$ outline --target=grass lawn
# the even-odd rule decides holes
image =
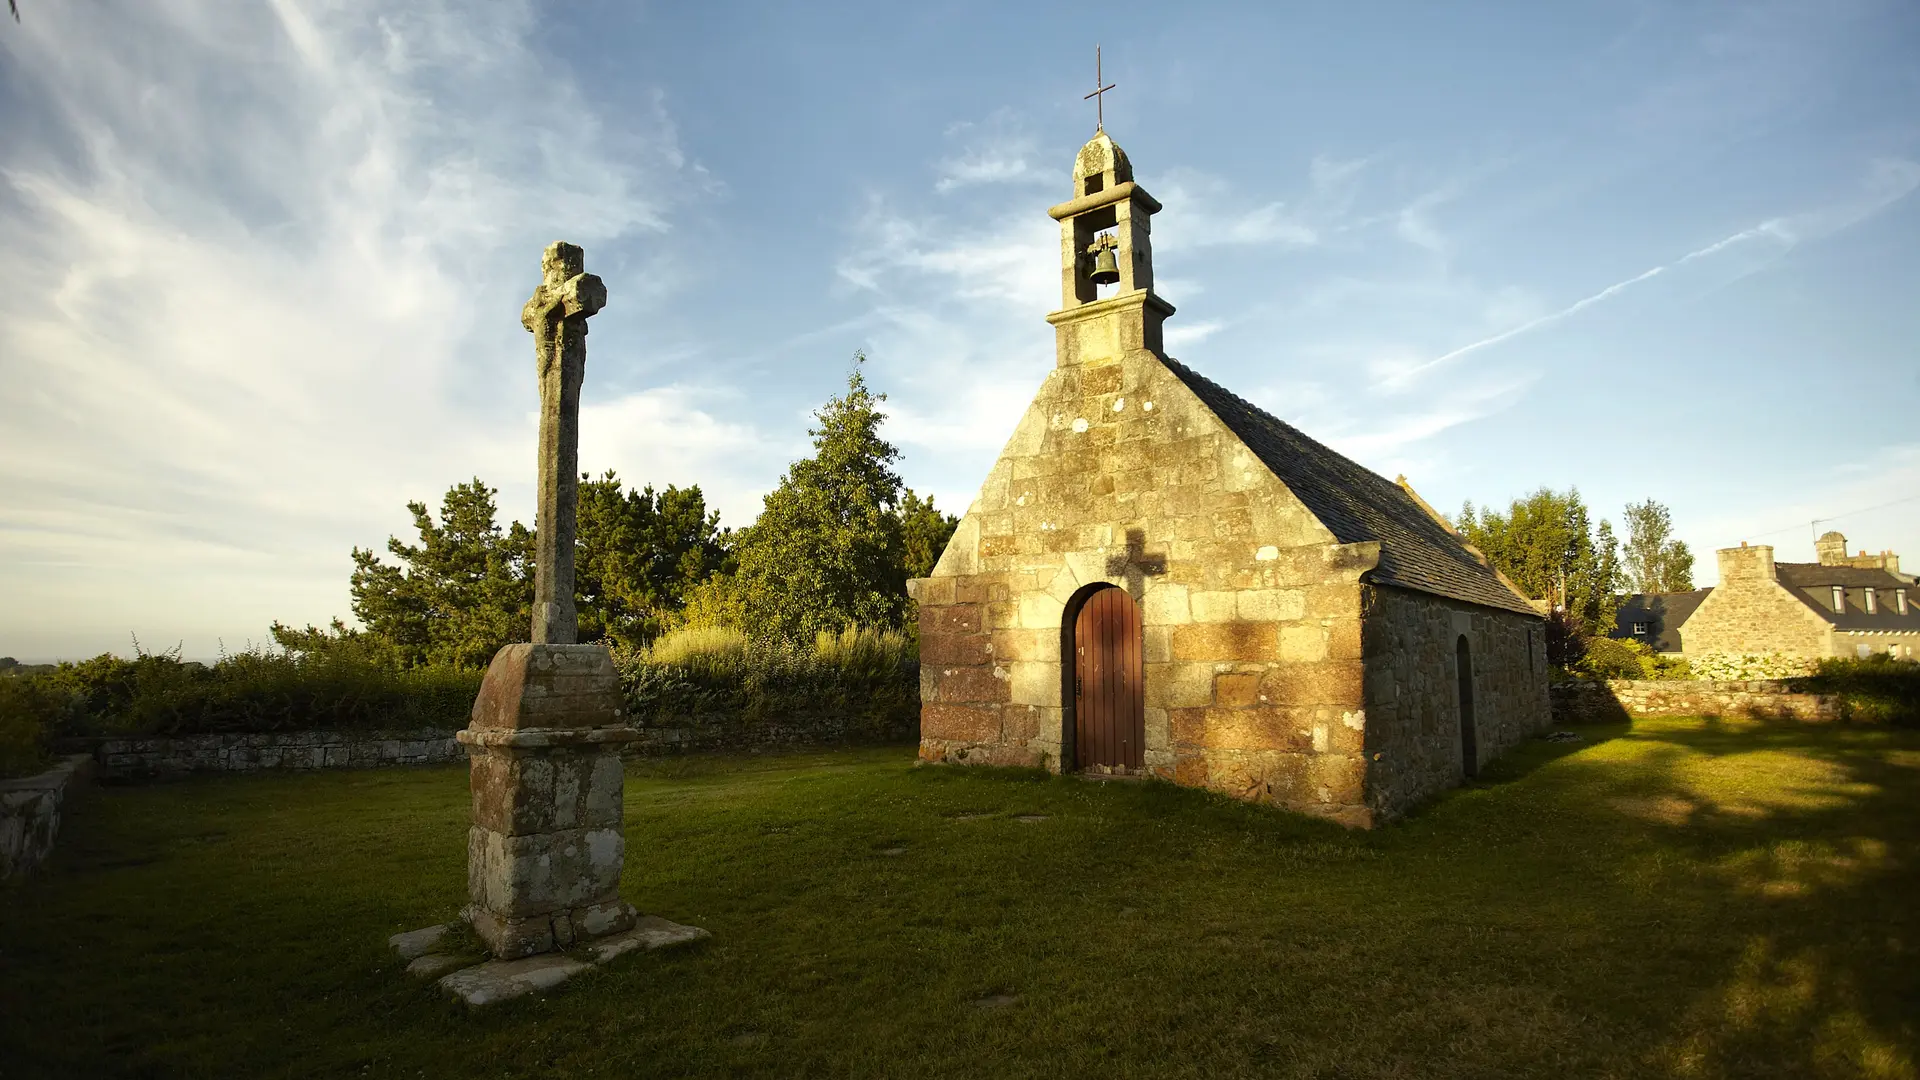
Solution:
[[[1648,721],[1588,730],[1585,744],[1531,744],[1412,819],[1367,835],[1166,785],[1092,782],[997,770],[916,767],[906,748],[774,757],[681,759],[629,766],[627,897],[645,911],[710,928],[715,939],[680,952],[631,956],[550,993],[472,1014],[400,972],[384,938],[451,916],[463,901],[467,778],[463,767],[224,778],[96,789],[73,812],[49,870],[0,894],[0,1076],[1064,1076],[1495,1077],[1680,1076],[1915,1077],[1920,1053],[1920,732],[1709,721]]]

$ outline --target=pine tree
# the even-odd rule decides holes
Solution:
[[[856,352],[845,395],[834,398],[814,414],[819,426],[810,429],[815,453],[792,464],[776,489],[765,496],[762,513],[737,544],[738,570],[732,581],[749,632],[806,640],[819,630],[838,631],[849,625],[897,626],[905,610],[906,548],[898,512],[902,484],[893,467],[900,451],[878,435],[885,395],[870,392],[863,375],[864,354]]]

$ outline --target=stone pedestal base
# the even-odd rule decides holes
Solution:
[[[522,917],[508,917],[472,904],[462,910],[462,918],[469,923],[494,956],[505,959],[569,949],[577,944],[632,929],[639,914],[632,906],[616,898],[611,902]]]
[[[469,750],[473,804],[469,843],[469,904],[462,914],[496,957],[505,960],[558,950],[633,927],[635,912],[617,894],[626,851],[622,821],[624,776],[618,750],[638,735],[621,724],[623,698],[609,652],[597,645],[517,644],[502,649],[493,660],[475,704],[471,726],[457,735]]]

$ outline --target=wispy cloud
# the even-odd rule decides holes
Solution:
[[[1404,387],[1434,368],[1566,319],[1649,280],[1736,247],[1756,242],[1772,244],[1779,256],[1798,244],[1830,235],[1875,215],[1920,188],[1920,164],[1903,160],[1877,161],[1869,172],[1861,194],[1820,209],[1786,218],[1772,218],[1610,285],[1561,308],[1386,375],[1382,381],[1387,387]]]
[[[937,164],[935,190],[943,194],[967,187],[1015,182],[1033,183],[1059,179],[1035,164],[1038,142],[1011,114],[1001,113],[983,122],[965,122],[952,125],[946,132],[947,141],[956,148]]]
[[[1176,324],[1166,327],[1163,332],[1164,346],[1170,351],[1176,351],[1201,342],[1214,335],[1224,327],[1225,323],[1217,319],[1195,323]]]
[[[615,128],[603,126],[566,74],[528,47],[534,15],[529,4],[353,9],[282,1],[238,11],[164,2],[114,10],[48,4],[5,42],[21,93],[8,107],[30,109],[0,149],[0,477],[10,494],[0,515],[0,587],[12,598],[0,620],[7,651],[43,652],[58,632],[122,635],[158,625],[203,634],[343,612],[348,550],[405,527],[403,505],[481,470],[507,484],[531,471],[533,436],[521,423],[532,388],[528,343],[513,319],[541,246],[558,235],[589,245],[589,261],[617,236],[666,229],[676,204],[710,188],[685,158],[660,98],[647,99]]]

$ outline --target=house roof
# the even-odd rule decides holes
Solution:
[[[1643,641],[1659,653],[1682,652],[1682,626],[1711,592],[1711,587],[1686,592],[1659,594],[1635,594],[1626,598],[1619,607],[1615,632],[1610,636]],[[1646,635],[1633,635],[1631,626],[1636,623],[1649,624]]]
[[[1459,537],[1415,500],[1407,490],[1323,445],[1177,361],[1166,360],[1166,365],[1293,493],[1342,544],[1377,540],[1381,545],[1380,563],[1365,576],[1370,582],[1392,585],[1474,604],[1539,617],[1540,613],[1485,562],[1469,551]]]
[[[1909,592],[1906,615],[1899,614],[1894,592],[1911,590],[1907,581],[1883,569],[1800,563],[1775,563],[1778,580],[1791,593],[1841,631],[1892,631],[1920,632],[1920,596]],[[1878,591],[1875,613],[1866,612],[1863,590],[1868,588]],[[1836,585],[1844,589],[1844,602],[1838,611],[1833,604],[1832,590]]]

